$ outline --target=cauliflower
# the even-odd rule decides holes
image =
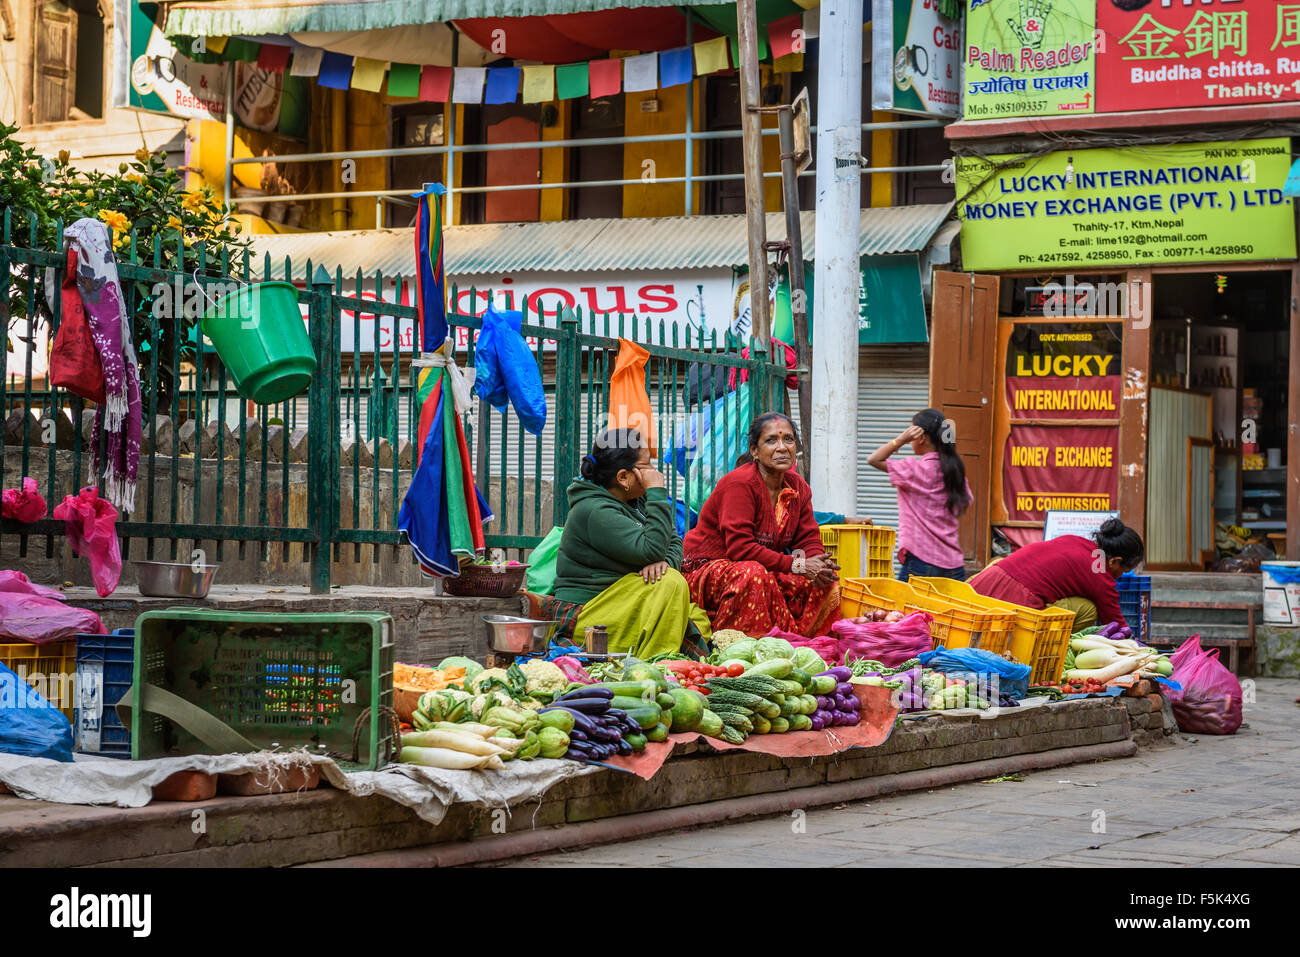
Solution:
[[[715,647],[720,650],[724,650],[736,641],[742,640],[748,637],[744,632],[736,629],[723,629],[712,633],[712,641]]]
[[[562,670],[554,663],[540,659],[532,659],[520,667],[527,678],[526,690],[530,695],[539,692],[554,694],[562,693],[569,684],[569,680]]]
[[[508,684],[510,680],[506,670],[501,668],[493,668],[482,671],[473,678],[471,690],[477,693],[481,691],[490,679],[496,678]]]
[[[472,717],[476,720],[482,717],[484,712],[494,706],[499,705],[513,706],[515,702],[509,695],[499,689],[495,689],[487,693],[479,695],[472,700],[470,710]]]

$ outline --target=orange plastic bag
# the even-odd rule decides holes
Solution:
[[[645,367],[649,357],[648,351],[639,345],[626,339],[620,339],[620,348],[610,382],[610,401],[607,429],[636,428],[649,444],[652,456],[656,452],[657,446],[651,402],[645,386]]]

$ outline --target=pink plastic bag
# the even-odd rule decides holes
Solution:
[[[66,600],[65,596],[57,589],[31,582],[25,574],[12,570],[0,570],[0,592],[15,592],[49,598],[59,601]]]
[[[76,496],[66,496],[61,504],[54,509],[53,519],[66,521],[68,539],[75,552],[89,560],[93,582],[99,596],[104,597],[114,592],[120,578],[122,564],[119,541],[115,528],[118,511],[106,500],[100,498],[95,487],[86,487]]]
[[[1235,734],[1243,720],[1241,687],[1237,679],[1218,659],[1218,648],[1207,651],[1200,648],[1199,635],[1189,638],[1171,657],[1174,667],[1172,679],[1182,685],[1182,690],[1168,692],[1174,714],[1180,729],[1185,732],[1207,734]]]
[[[13,489],[5,489],[0,495],[0,517],[24,523],[36,522],[47,515],[47,504],[39,493],[36,481],[29,477],[23,477],[21,490]]]
[[[933,648],[930,630],[931,615],[918,610],[895,622],[873,622],[857,624],[848,619],[842,619],[832,624],[833,636],[801,641],[796,644],[811,647],[828,663],[837,664],[859,658],[877,661],[892,668]]]
[[[26,581],[26,577],[17,572],[2,572],[5,577],[4,586],[0,588],[0,638],[23,641],[40,644],[66,639],[81,633],[102,634],[104,629],[101,619],[93,611],[66,605],[62,601],[46,596],[49,589]]]

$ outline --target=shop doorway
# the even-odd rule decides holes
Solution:
[[[1154,274],[1151,338],[1151,425],[1148,443],[1147,528],[1149,567],[1233,570],[1243,558],[1265,558],[1284,553],[1287,522],[1288,412],[1289,408],[1291,277],[1290,271],[1208,271]]]

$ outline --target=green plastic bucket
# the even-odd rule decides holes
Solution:
[[[306,390],[317,365],[298,303],[298,291],[290,282],[274,281],[245,286],[217,300],[203,317],[203,330],[233,378],[240,395],[259,404],[271,404],[291,398]]]

